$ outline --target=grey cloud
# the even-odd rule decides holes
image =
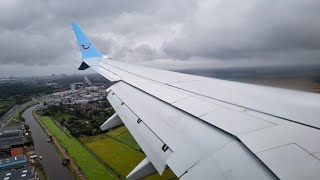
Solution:
[[[0,4],[0,61],[2,65],[0,69],[3,76],[5,66],[8,67],[28,65],[27,70],[31,70],[33,65],[38,70],[48,65],[58,67],[62,66],[66,68],[51,68],[61,72],[67,69],[75,69],[80,60],[81,56],[71,29],[70,21],[77,21],[102,51],[114,59],[137,64],[163,66],[163,63],[182,65],[193,67],[197,62],[206,67],[211,64],[217,66],[221,66],[225,63],[237,66],[243,66],[252,63],[256,65],[276,64],[320,64],[320,34],[320,22],[318,18],[320,14],[320,2],[313,0],[306,1],[296,0],[289,1],[267,0],[261,1],[249,0],[240,2],[232,0],[215,0],[209,1],[181,0],[173,1],[165,0],[139,1],[121,0],[117,1],[79,0],[61,1],[47,0],[22,1],[2,0]],[[47,72],[39,71],[40,75]],[[10,68],[13,72],[15,68]]]
[[[223,1],[215,2],[212,9],[211,2],[207,2],[206,6],[202,6],[192,20],[184,25],[182,32],[179,37],[164,44],[164,50],[170,55],[182,59],[187,59],[194,56],[206,57],[207,58],[233,60],[246,58],[265,59],[286,61],[290,61],[289,59],[299,59],[299,53],[312,57],[319,54],[320,46],[320,37],[319,33],[320,27],[320,22],[316,19],[319,15],[320,6],[320,2],[316,1],[277,1],[273,0],[269,1],[246,1],[239,4],[235,5],[234,1]],[[279,59],[284,57],[283,54],[290,54],[293,56],[286,56],[288,59]],[[206,15],[204,19],[198,18]]]

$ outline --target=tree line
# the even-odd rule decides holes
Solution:
[[[74,137],[89,136],[96,135],[101,133],[100,126],[110,117],[114,114],[114,110],[107,101],[99,101],[94,108],[84,108],[78,105],[51,105],[46,108],[42,110],[42,114],[45,115],[50,116],[62,126],[67,128],[67,129]]]

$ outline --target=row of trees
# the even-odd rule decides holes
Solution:
[[[16,104],[22,104],[27,102],[31,100],[31,98],[39,96],[41,94],[48,94],[53,92],[53,88],[43,85],[36,84],[32,83],[12,82],[6,82],[0,84],[0,101],[2,105],[0,109],[0,116],[4,115],[6,112]]]
[[[45,85],[41,85],[32,83],[1,83],[0,90],[0,99],[4,99],[13,98],[20,102],[17,103],[19,104],[24,103],[22,102],[27,100],[24,100],[33,96],[36,96],[40,94],[49,94],[53,92],[53,90],[52,88]]]
[[[74,137],[89,136],[96,135],[101,133],[100,127],[108,118],[114,114],[114,111],[109,104],[104,102],[106,101],[102,101],[97,103],[100,105],[95,109],[85,108],[81,108],[76,105],[62,105],[58,106],[54,105],[48,106],[47,110],[43,110],[43,115],[47,115],[53,117],[53,119],[57,121],[61,125],[67,128],[67,129]]]

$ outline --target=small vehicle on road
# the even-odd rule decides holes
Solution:
[[[68,166],[66,165],[70,164],[70,159],[63,159],[62,164],[64,166]]]

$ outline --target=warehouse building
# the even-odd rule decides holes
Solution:
[[[26,165],[27,164],[27,160],[25,155],[21,154],[22,155],[0,159],[0,170],[6,170],[14,168],[22,167]]]
[[[0,130],[0,149],[1,157],[6,157],[11,154],[11,149],[21,147],[23,147],[25,142],[25,138],[23,135],[23,131],[21,127],[20,126],[17,126],[15,127],[2,128],[1,132]]]
[[[29,167],[20,168],[22,169],[11,170],[0,172],[0,179],[7,180],[36,180],[37,178],[37,172],[36,172],[34,167],[32,166],[27,166]]]

